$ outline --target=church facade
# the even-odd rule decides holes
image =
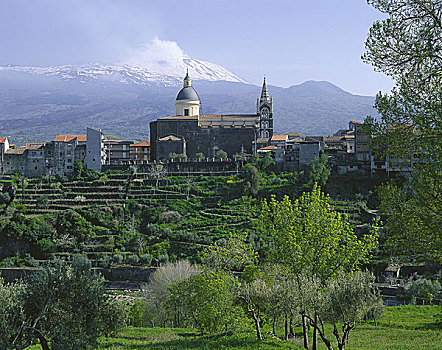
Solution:
[[[257,100],[257,114],[199,115],[201,100],[192,85],[188,72],[184,79],[184,86],[178,93],[175,104],[176,110],[176,116],[160,118],[150,124],[151,160],[158,160],[168,159],[170,153],[184,153],[190,158],[195,158],[197,153],[202,153],[206,157],[213,158],[218,150],[224,150],[230,158],[235,154],[250,154],[258,148],[268,144],[273,134],[273,101],[268,92],[265,77],[263,84],[261,95]]]

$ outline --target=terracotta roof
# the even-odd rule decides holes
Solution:
[[[275,145],[271,145],[269,146],[263,147],[259,149],[258,150],[258,151],[263,150],[271,150],[279,148]]]
[[[288,139],[288,135],[273,135],[272,140],[273,141],[286,141]]]
[[[7,138],[0,138],[0,143],[5,143],[6,139]]]
[[[150,141],[144,141],[134,144],[130,145],[130,147],[149,147],[150,145]]]
[[[43,147],[44,145],[44,143],[26,143],[26,149],[38,149]]]
[[[300,136],[300,134],[296,132],[284,132],[283,135],[294,136]]]
[[[350,121],[350,123],[358,124],[362,124],[360,122],[354,121]]]
[[[78,142],[86,142],[87,140],[87,136],[85,135],[58,135],[57,137],[56,135],[55,141],[63,142],[67,142],[71,141],[76,138]]]

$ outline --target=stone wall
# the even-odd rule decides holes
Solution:
[[[171,135],[184,137],[186,144],[186,153],[189,158],[195,158],[196,153],[202,153],[207,157],[213,157],[218,150],[225,150],[231,159],[235,153],[239,153],[243,150],[247,153],[252,153],[252,143],[255,139],[257,130],[253,127],[244,127],[240,126],[230,127],[199,127],[197,119],[160,119],[150,123],[151,147],[151,156],[154,160],[157,153],[157,139]]]

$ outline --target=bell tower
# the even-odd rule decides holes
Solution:
[[[273,98],[269,96],[269,94],[266,82],[266,78],[264,77],[263,85],[261,95],[257,100],[257,113],[259,116],[259,133],[258,137],[262,139],[266,139],[270,140],[273,135]]]

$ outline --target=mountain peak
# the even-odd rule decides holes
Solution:
[[[247,82],[225,68],[219,65],[205,61],[188,58],[181,58],[173,62],[163,62],[158,61],[150,67],[138,67],[127,63],[113,64],[102,64],[96,63],[92,64],[52,66],[44,67],[22,66],[9,65],[5,66],[0,66],[0,72],[12,72],[23,73],[38,76],[45,76],[58,78],[65,81],[73,80],[78,80],[84,83],[99,80],[114,81],[126,84],[134,84],[142,86],[160,85],[161,86],[178,86],[181,82],[188,68],[192,80],[222,81],[246,83]]]

